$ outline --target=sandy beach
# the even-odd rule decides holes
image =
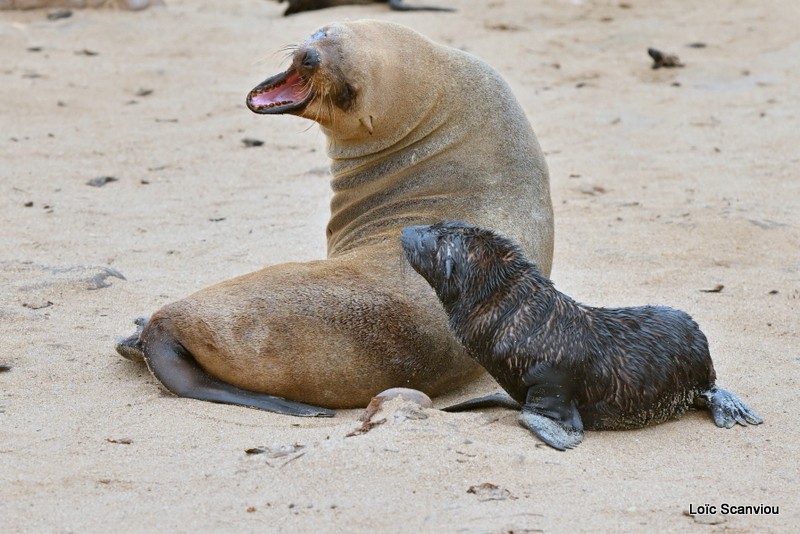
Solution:
[[[75,10],[70,18],[47,20],[50,10],[0,11],[0,343],[0,399],[0,530],[11,533],[178,532],[691,532],[794,532],[800,522],[800,392],[800,10],[794,0],[683,3],[647,1],[425,0],[458,8],[455,13],[397,13],[383,5],[351,6],[281,17],[284,6],[268,1],[167,0],[167,5],[141,11]],[[708,336],[719,384],[737,393],[766,420],[760,427],[718,429],[705,411],[641,431],[587,432],[584,442],[569,453],[552,450],[518,425],[515,412],[497,409],[455,415],[394,400],[378,416],[387,422],[352,438],[361,410],[342,410],[332,419],[302,419],[173,397],[164,391],[144,366],[123,359],[113,350],[116,337],[134,331],[133,319],[204,287],[272,264],[323,258],[330,191],[324,139],[317,126],[298,117],[254,115],[243,104],[248,90],[285,66],[282,50],[330,21],[363,18],[391,20],[485,59],[508,80],[534,127],[549,164],[556,225],[553,279],[560,290],[587,304],[606,306],[663,304],[689,311]],[[436,408],[498,389],[486,376],[435,401]],[[648,46],[679,55],[684,67],[652,69]],[[778,508],[778,514],[722,514],[722,505]],[[691,515],[704,505],[716,506],[716,515]],[[115,178],[98,187],[86,183],[99,177]]]

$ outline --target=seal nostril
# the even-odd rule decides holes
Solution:
[[[313,69],[319,66],[320,60],[319,53],[315,49],[311,48],[304,52],[303,57],[301,63],[302,67],[308,69]]]

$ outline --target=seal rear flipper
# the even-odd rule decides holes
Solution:
[[[734,393],[717,386],[713,386],[701,395],[706,399],[716,425],[721,428],[731,428],[737,423],[743,426],[748,424],[755,425],[763,423],[763,419],[759,416],[740,399]]]
[[[526,400],[519,418],[520,424],[530,430],[545,443],[559,450],[563,450],[577,446],[583,439],[583,423],[574,401],[573,386],[568,374],[545,363],[534,366],[523,375],[523,383],[530,386],[527,392]]]
[[[442,408],[442,411],[449,412],[459,412],[482,408],[499,407],[519,410],[522,406],[505,392],[500,393],[496,393],[468,400],[457,404]]]
[[[185,348],[171,339],[145,340],[145,360],[151,372],[168,390],[178,396],[219,403],[237,405],[288,415],[310,417],[331,417],[335,415],[335,411],[301,403],[270,395],[242,389],[222,381],[208,374],[199,365]]]

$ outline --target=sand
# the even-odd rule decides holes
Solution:
[[[166,7],[142,11],[84,10],[51,22],[44,11],[0,12],[0,363],[12,368],[0,374],[0,519],[2,532],[699,532],[792,532],[800,524],[798,382],[800,359],[800,61],[800,11],[793,0],[684,3],[648,1],[460,0],[454,14],[392,13],[382,5],[345,7],[282,18],[283,6],[264,1],[171,0]],[[392,19],[485,59],[508,79],[534,126],[550,165],[556,224],[554,279],[559,289],[590,305],[667,304],[690,311],[709,337],[720,384],[738,393],[766,419],[760,427],[717,429],[704,411],[637,432],[589,432],[580,447],[565,454],[545,447],[518,425],[512,411],[451,414],[394,403],[378,416],[388,422],[351,438],[360,410],[341,411],[334,419],[296,419],[253,410],[177,398],[165,393],[144,367],[122,359],[112,350],[116,336],[133,332],[132,319],[215,282],[280,262],[322,258],[330,194],[323,137],[316,126],[299,118],[256,116],[243,106],[247,90],[283,68],[281,49],[329,21],[360,18]],[[707,504],[778,506],[778,515],[686,515]],[[438,407],[497,389],[490,377],[434,401]],[[646,49],[651,46],[680,55],[684,68],[653,70]],[[100,188],[86,182],[102,176],[117,178]],[[263,146],[246,147],[243,138],[262,139]]]

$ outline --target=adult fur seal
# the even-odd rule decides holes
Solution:
[[[513,242],[493,232],[458,222],[404,228],[401,239],[409,263],[433,286],[445,308],[456,336],[522,409],[520,422],[550,446],[563,450],[581,443],[584,429],[628,429],[659,423],[678,416],[694,405],[707,405],[718,427],[762,423],[761,418],[732,393],[714,384],[716,377],[705,336],[687,313],[666,307],[597,308],[581,305],[557,290]],[[492,396],[449,407],[448,412],[486,405],[500,398]]]
[[[364,21],[324,26],[294,50],[290,67],[255,87],[247,97],[248,108],[263,115],[288,113],[317,121],[326,135],[334,193],[327,232],[328,260],[276,265],[210,287],[159,309],[139,332],[120,342],[119,351],[130,357],[143,355],[153,373],[167,389],[181,396],[253,407],[296,415],[331,415],[329,411],[291,404],[292,400],[330,408],[365,407],[376,393],[392,387],[414,388],[434,396],[474,379],[481,371],[448,329],[447,318],[430,286],[407,269],[397,235],[404,226],[454,219],[497,228],[519,240],[524,251],[549,272],[553,240],[552,212],[547,168],[539,146],[524,113],[500,75],[483,62],[467,53],[434,43],[409,28],[388,22]]]
[[[346,5],[365,5],[377,3],[388,3],[391,10],[400,11],[427,11],[450,12],[455,11],[450,8],[432,6],[407,4],[400,0],[276,0],[280,3],[286,1],[288,6],[283,15],[286,16],[302,12]]]

